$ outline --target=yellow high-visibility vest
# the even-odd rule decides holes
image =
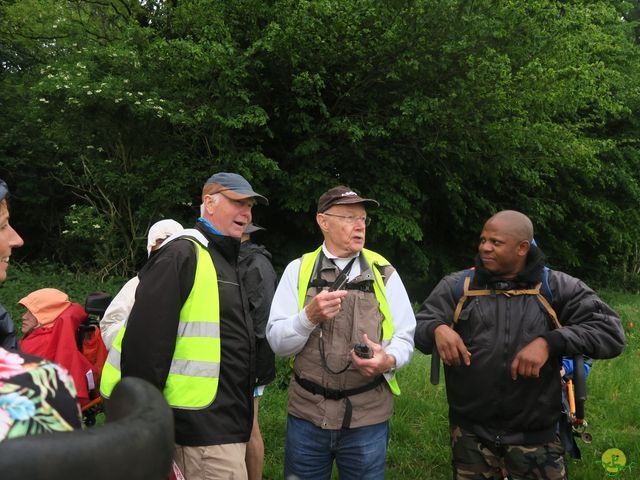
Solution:
[[[187,409],[202,409],[212,404],[216,396],[219,380],[221,352],[219,295],[216,270],[210,255],[206,248],[192,238],[186,237],[196,245],[197,261],[194,283],[189,295],[180,312],[176,343],[169,372],[163,392],[166,400],[172,408]],[[122,340],[126,332],[126,323],[118,333],[109,354],[102,373],[100,389],[102,397],[108,398],[121,377],[120,362]]]

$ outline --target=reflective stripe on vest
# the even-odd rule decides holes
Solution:
[[[367,249],[363,249],[361,253],[364,257],[365,261],[370,265],[374,278],[374,293],[376,298],[379,303],[379,308],[383,317],[382,324],[382,341],[390,341],[393,335],[393,323],[391,317],[388,301],[386,295],[386,288],[381,273],[377,267],[383,267],[392,265],[385,258],[377,253]],[[298,282],[299,306],[300,310],[304,308],[304,303],[316,262],[323,247],[320,247],[314,251],[307,253],[302,256]],[[392,377],[388,382],[390,389],[394,395],[400,395],[400,391],[395,372]]]
[[[219,302],[216,271],[207,249],[194,240],[190,239],[196,245],[198,258],[193,286],[189,295],[181,310],[172,362],[163,392],[164,396],[171,407],[185,409],[203,409],[213,403],[217,392],[219,377],[221,347],[220,343]],[[126,329],[126,321],[114,342],[104,366],[100,388],[102,396],[108,398],[120,378],[120,356],[122,342]]]

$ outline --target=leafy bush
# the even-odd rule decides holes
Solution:
[[[633,2],[590,2],[425,0],[378,2],[367,0],[277,1],[99,2],[84,0],[25,0],[0,3],[0,174],[14,189],[15,224],[30,241],[18,255],[49,259],[129,276],[144,257],[142,241],[150,224],[161,218],[174,218],[188,225],[196,215],[202,183],[213,171],[236,170],[273,201],[268,209],[256,209],[257,222],[269,228],[268,244],[279,268],[320,241],[314,221],[316,199],[327,188],[342,182],[381,202],[368,233],[368,244],[392,260],[409,284],[431,284],[448,271],[468,266],[482,222],[498,209],[518,209],[529,215],[552,265],[598,281],[617,268],[628,272],[640,229],[640,161],[638,131],[640,62]],[[63,234],[75,204],[98,218],[103,232],[99,241]]]
[[[0,283],[0,301],[11,314],[18,329],[21,324],[21,318],[26,310],[17,304],[19,300],[33,291],[43,288],[56,288],[68,294],[71,301],[84,305],[87,295],[92,292],[103,291],[115,296],[127,279],[117,277],[101,278],[97,271],[73,272],[57,264],[48,262],[41,262],[30,264],[12,262],[8,271],[7,281]]]

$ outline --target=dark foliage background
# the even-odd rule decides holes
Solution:
[[[269,230],[260,240],[273,252],[277,269],[321,241],[314,220],[316,198],[326,189],[342,182],[382,203],[374,212],[366,243],[394,261],[416,302],[443,273],[469,265],[483,221],[498,209],[523,210],[535,222],[537,239],[549,257],[549,264],[596,282],[638,288],[640,212],[638,1],[546,1],[508,2],[444,0],[314,0],[188,0],[0,0],[0,175],[12,187],[12,222],[27,241],[15,256],[24,262],[60,262],[74,270],[99,270],[101,275],[127,277],[142,265],[147,227],[162,217],[172,217],[189,226],[196,219],[202,183],[215,171],[238,171],[271,200],[271,207],[255,209],[255,220]]]

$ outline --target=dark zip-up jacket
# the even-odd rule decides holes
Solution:
[[[466,301],[455,327],[471,354],[471,366],[445,367],[450,422],[472,431],[481,437],[497,443],[514,444],[544,443],[553,440],[561,410],[561,391],[560,370],[562,357],[581,353],[593,358],[609,358],[619,355],[624,347],[625,337],[618,315],[583,282],[562,272],[550,270],[548,279],[553,298],[552,305],[563,328],[554,330],[550,318],[533,295],[506,296],[501,294],[473,297]],[[441,280],[425,301],[416,317],[415,345],[421,352],[430,354],[434,346],[434,329],[443,324],[451,325],[458,298],[455,286],[463,275],[462,271],[449,275]],[[527,268],[505,288],[505,280],[492,276],[477,259],[476,271],[471,284],[471,289],[489,289],[532,288],[542,280],[544,258],[538,249],[532,248],[527,260]],[[546,338],[550,349],[549,359],[541,369],[539,378],[526,378],[519,376],[514,382],[510,375],[511,364],[517,353],[537,337]]]
[[[14,351],[18,350],[18,344],[15,329],[15,325],[8,311],[0,303],[0,347],[10,351]]]
[[[256,356],[255,385],[265,385],[271,382],[275,377],[275,356],[266,339],[265,335],[271,304],[277,285],[278,280],[277,275],[271,263],[271,253],[263,246],[248,240],[241,244],[238,262],[238,267],[243,285],[248,299],[250,312],[254,324],[256,343]]]
[[[245,294],[239,280],[237,261],[240,244],[238,239],[212,234],[198,224],[197,228],[210,240],[208,249],[217,272],[220,310],[221,360],[219,384],[215,400],[209,407],[201,410],[173,409],[175,424],[176,443],[185,446],[200,446],[247,442],[250,435],[253,418],[252,394],[255,358],[253,324],[251,320]],[[195,247],[189,239],[176,239],[164,246],[152,257],[139,273],[140,282],[136,291],[136,299],[129,318],[122,346],[121,366],[122,376],[135,376],[143,378],[162,390],[167,378],[175,345],[180,311],[192,288],[197,260]]]

